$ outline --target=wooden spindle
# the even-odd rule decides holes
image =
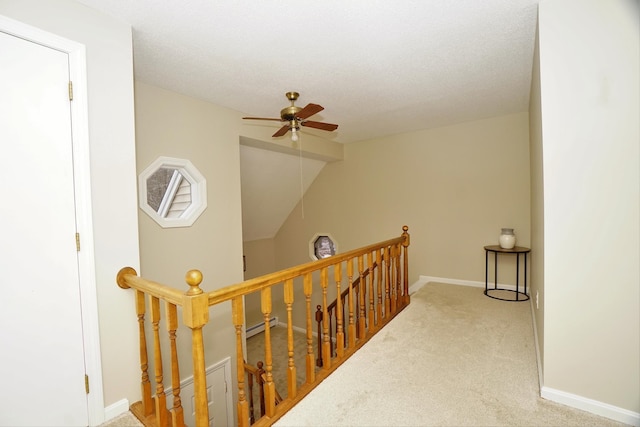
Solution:
[[[157,424],[160,426],[164,426],[168,425],[168,421],[166,400],[166,396],[164,391],[162,357],[161,347],[159,331],[160,311],[160,307],[159,298],[151,296],[150,311],[152,322],[154,346],[154,361],[156,386],[155,405],[155,411]]]
[[[395,313],[397,310],[397,293],[396,272],[397,274],[396,265],[396,246],[392,245],[390,248],[390,259],[391,269],[390,286],[391,306],[390,304],[391,309],[391,313]]]
[[[402,294],[401,277],[400,261],[401,245],[397,244],[398,245],[394,245],[395,251],[395,278],[396,300],[396,312],[400,308],[403,298]]]
[[[232,298],[232,319],[235,330],[236,342],[237,374],[238,396],[237,408],[238,414],[238,423],[239,427],[247,427],[250,425],[249,414],[249,406],[253,407],[253,402],[249,405],[247,401],[247,397],[245,387],[245,373],[244,366],[241,366],[240,361],[244,360],[243,341],[243,327],[244,321],[243,296]],[[249,393],[252,393],[252,388],[250,388]]]
[[[262,361],[258,361],[256,367],[257,365],[257,372],[256,376],[258,385],[260,406],[260,415],[261,417],[266,414],[265,403],[265,386],[264,388],[265,380],[265,376],[264,364]]]
[[[316,366],[321,367],[323,366],[322,349],[322,332],[323,314],[321,305],[316,305],[316,311],[315,315],[317,327],[317,353]]]
[[[284,284],[284,299],[287,315],[287,342],[288,356],[287,379],[287,390],[289,398],[294,398],[297,393],[297,379],[296,368],[294,358],[294,345],[293,328],[292,307],[294,300],[293,279],[287,279]]]
[[[358,258],[359,285],[358,287],[359,291],[358,310],[359,308],[358,321],[358,335],[362,340],[366,335],[366,308],[365,301],[367,277],[364,274],[364,258],[361,254]]]
[[[344,336],[343,315],[344,317],[343,305],[341,296],[342,264],[341,263],[334,265],[334,279],[336,283],[336,306],[335,310],[336,316],[336,351],[337,357],[342,358],[344,355]]]
[[[174,427],[184,427],[184,417],[180,394],[180,378],[178,356],[176,340],[178,324],[177,315],[177,306],[167,302],[165,306],[167,318],[167,326],[170,342],[171,364],[172,393],[173,397],[173,405],[170,411],[171,415],[172,425]]]
[[[382,320],[383,302],[383,294],[382,281],[383,275],[382,252],[379,248],[376,251],[376,260],[378,272],[377,277],[377,320],[379,324]]]
[[[331,346],[329,322],[328,303],[327,293],[328,287],[328,267],[323,267],[320,272],[320,282],[322,290],[323,310],[323,334],[322,347],[323,369],[328,370],[331,366]]]
[[[354,308],[353,275],[353,260],[351,257],[347,262],[348,290],[348,308],[349,312],[348,315],[349,319],[348,330],[348,336],[349,348],[351,349],[355,347],[356,332],[356,328],[354,314]]]
[[[311,318],[312,310],[311,302],[312,288],[312,277],[311,273],[305,273],[303,280],[303,291],[305,296],[306,318],[306,339],[307,343],[306,354],[306,384],[312,384],[315,380],[315,373],[313,347],[313,323]]]
[[[153,414],[155,410],[151,392],[151,384],[149,380],[148,367],[148,358],[146,338],[144,322],[145,318],[145,296],[144,292],[136,290],[135,293],[135,300],[139,329],[139,345],[141,377],[141,383],[142,403],[143,413],[145,417]]]
[[[374,271],[373,253],[369,252],[367,255],[368,262],[368,266],[369,300],[369,313],[368,326],[369,332],[373,332],[376,323],[375,318],[375,306]]]
[[[384,249],[385,253],[385,279],[384,283],[385,291],[385,317],[389,316],[391,312],[391,294],[390,296],[391,288],[391,281],[392,283],[391,274],[391,264],[392,266],[391,258],[391,254],[390,247],[386,246]]]
[[[273,381],[272,350],[270,331],[270,317],[272,309],[272,301],[271,288],[265,288],[261,290],[261,309],[263,314],[265,326],[265,331],[264,335],[265,341],[265,351],[266,383],[264,384],[265,394],[265,414],[269,417],[273,417],[275,414],[275,385]]]
[[[255,412],[254,403],[254,378],[255,378],[253,373],[249,373],[246,377],[247,383],[247,387],[246,392],[248,397],[249,417],[249,424],[255,423],[255,415],[254,410]],[[240,413],[239,416],[240,419]]]

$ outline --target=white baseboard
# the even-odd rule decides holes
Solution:
[[[631,411],[608,404],[566,392],[543,386],[541,389],[541,397],[561,404],[582,410],[633,426],[640,426],[640,413]]]
[[[419,276],[419,280],[415,283],[422,283],[422,285],[431,282],[444,283],[449,284],[476,287],[485,288],[485,282],[446,278],[429,276]],[[517,286],[509,284],[498,283],[497,286],[499,288],[515,291]],[[488,288],[491,289],[494,287],[495,283],[492,282],[488,284]],[[524,289],[523,283],[520,287],[521,293]]]
[[[534,331],[534,336],[538,368],[541,397],[555,402],[601,416],[630,425],[640,427],[640,413],[631,411],[608,404],[558,390],[543,386],[543,375],[541,367],[541,361],[535,321],[535,318],[532,318]],[[430,282],[485,288],[485,282],[445,278],[429,276],[419,276],[419,280],[410,287],[410,290],[416,291],[421,287]],[[498,283],[498,287],[506,289],[515,290],[515,285],[508,285]],[[532,298],[530,301],[532,312],[532,317],[534,308]],[[495,283],[489,283],[489,290],[493,287]]]
[[[123,399],[119,401],[106,407],[104,411],[105,413],[105,417],[104,421],[108,421],[128,411],[129,411],[130,405],[128,399]]]

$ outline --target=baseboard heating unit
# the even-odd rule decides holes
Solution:
[[[265,322],[261,322],[259,323],[251,326],[246,329],[246,338],[249,338],[262,332],[265,330]],[[273,317],[269,319],[269,323],[270,327],[273,327],[278,326],[278,317]]]

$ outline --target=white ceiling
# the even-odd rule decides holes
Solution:
[[[326,109],[310,119],[339,124],[338,130],[330,133],[302,128],[306,132],[346,143],[528,110],[538,0],[325,0],[321,1],[241,0],[77,0],[84,4],[127,22],[133,29],[134,65],[136,79],[233,109],[249,116],[279,117],[279,110],[289,104],[284,95],[287,91],[299,91],[298,107],[314,102]],[[248,168],[243,167],[243,215],[252,215],[253,210],[266,217],[265,188],[258,194],[249,194],[249,188],[259,188],[264,177],[246,177]],[[299,186],[287,196],[272,192],[292,181],[288,178],[276,183],[272,182],[268,190],[282,205],[268,208],[282,215],[286,206],[294,206],[300,196]],[[288,213],[271,224],[259,226],[249,234],[271,238]],[[284,165],[270,173],[272,180],[299,172],[299,161],[289,158],[287,174]],[[267,139],[281,126],[279,122],[261,122]],[[254,162],[253,154],[241,147],[242,162]],[[259,218],[244,218],[246,232],[259,222]],[[254,171],[271,170],[272,166],[262,164]]]

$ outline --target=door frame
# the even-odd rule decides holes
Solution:
[[[98,311],[92,212],[90,153],[90,147],[88,123],[88,98],[86,64],[86,50],[83,44],[67,39],[13,19],[0,15],[0,31],[68,54],[70,79],[73,83],[73,99],[70,103],[71,113],[71,126],[73,154],[75,207],[77,232],[81,235],[81,245],[78,253],[78,266],[82,320],[85,371],[90,380],[90,391],[87,395],[89,425],[95,426],[105,422],[105,409],[104,404]]]

